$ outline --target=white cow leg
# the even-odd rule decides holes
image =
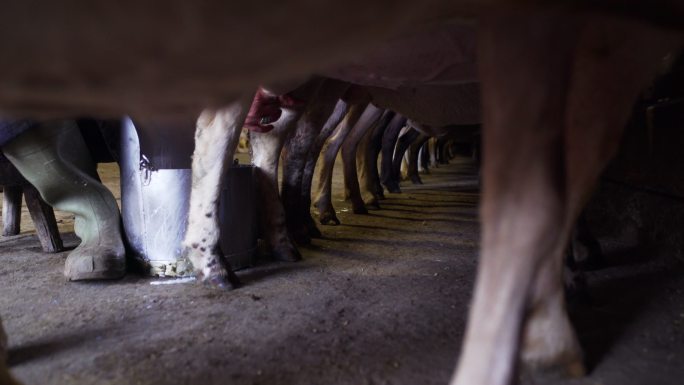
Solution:
[[[225,288],[235,288],[239,283],[222,254],[219,245],[220,231],[217,211],[224,171],[232,162],[239,140],[241,129],[251,101],[251,97],[232,104],[224,109],[203,111],[197,121],[195,137],[195,148],[192,164],[192,185],[189,210],[188,227],[183,242],[184,254],[192,264],[198,279]]]

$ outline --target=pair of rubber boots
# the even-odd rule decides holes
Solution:
[[[68,255],[65,265],[65,277],[70,280],[114,279],[122,277],[125,272],[125,250],[122,240],[120,214],[114,195],[97,179],[96,166],[91,157],[89,151],[75,122],[61,121],[44,123],[16,137],[2,147],[4,154],[30,183],[36,187],[45,201],[56,209],[73,213],[75,217],[74,231],[82,242]]]

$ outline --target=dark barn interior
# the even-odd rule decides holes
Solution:
[[[454,375],[466,337],[469,317],[481,262],[485,214],[479,209],[486,196],[482,163],[487,161],[479,119],[481,95],[477,85],[458,95],[476,104],[459,106],[465,121],[448,128],[402,119],[390,144],[389,163],[403,164],[399,187],[379,179],[385,163],[383,137],[400,113],[373,106],[375,99],[398,106],[408,101],[385,93],[376,83],[387,80],[372,72],[363,88],[334,80],[310,80],[288,93],[260,89],[234,129],[242,131],[233,165],[243,164],[240,176],[225,177],[218,197],[212,197],[203,219],[220,215],[220,246],[220,268],[231,262],[240,285],[227,276],[214,276],[216,261],[194,269],[187,256],[189,247],[204,252],[206,244],[180,245],[183,235],[169,234],[154,239],[146,234],[189,228],[198,223],[188,218],[189,195],[201,183],[195,162],[191,174],[192,128],[175,137],[168,133],[197,125],[199,132],[224,118],[217,108],[205,127],[184,110],[181,119],[163,108],[173,107],[176,96],[144,105],[169,119],[109,120],[80,119],[78,125],[97,164],[98,178],[111,191],[122,214],[127,201],[141,199],[122,219],[121,228],[164,209],[141,208],[150,202],[163,202],[170,211],[157,223],[141,223],[146,236],[125,235],[127,269],[122,279],[69,281],[67,256],[80,244],[74,213],[50,207],[10,163],[14,154],[0,160],[3,235],[0,239],[0,314],[7,337],[7,367],[17,382],[5,376],[0,353],[0,385],[169,384],[361,384],[372,385],[457,384]],[[471,384],[682,385],[684,379],[684,55],[670,51],[657,78],[641,91],[623,133],[619,150],[602,173],[563,253],[563,299],[581,347],[585,373],[572,372],[570,365],[547,368],[527,367],[517,352],[511,381]],[[347,123],[350,139],[364,120],[374,120],[358,138],[359,152],[352,155],[354,189],[364,191],[364,172],[374,168],[383,199],[361,201],[362,214],[350,188],[350,170],[343,167],[349,139],[333,151],[332,212],[325,216],[309,190],[307,205],[321,235],[301,238],[296,227],[286,227],[302,259],[290,262],[264,228],[291,226],[286,177],[303,130],[289,132],[284,152],[279,146],[275,155],[276,206],[264,202],[268,171],[259,171],[261,134],[308,106],[312,85],[340,87],[327,113],[331,122],[342,100],[348,104],[316,152],[326,154]],[[537,303],[528,292],[513,350],[525,350],[525,323],[535,314]],[[182,183],[157,186],[150,196],[129,198],[131,189],[144,190],[155,177],[170,169],[169,178],[184,178]],[[141,255],[154,246],[183,256],[168,264]],[[125,129],[136,122],[139,139],[127,161]],[[431,86],[413,89],[407,104],[439,95]],[[461,67],[444,67],[434,76],[472,71],[470,61]],[[427,111],[449,116],[442,107],[425,102],[410,112]],[[647,21],[672,27],[672,20],[645,13]],[[184,79],[177,90],[198,91],[191,79]],[[161,75],[144,85],[151,90],[165,79]],[[362,157],[373,149],[372,166],[363,165]],[[89,105],[94,112],[110,103],[99,100]],[[430,19],[437,10],[414,16],[415,20]],[[15,113],[31,110],[30,104],[11,107]],[[143,181],[131,188],[130,170]],[[479,365],[500,371],[499,361]],[[8,97],[0,91],[0,112]],[[317,109],[302,115],[315,121]],[[324,183],[317,173],[312,186]],[[253,63],[255,77],[262,68]],[[186,194],[181,203],[174,194]],[[322,154],[317,167],[327,161]]]

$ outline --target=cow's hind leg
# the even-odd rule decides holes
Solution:
[[[510,385],[515,375],[523,330],[530,309],[540,308],[533,300],[533,290],[547,282],[553,290],[560,278],[562,260],[553,259],[563,242],[562,230],[565,219],[563,140],[563,121],[568,75],[573,44],[574,26],[560,15],[544,15],[530,19],[522,15],[493,15],[482,21],[478,38],[481,49],[478,58],[483,85],[485,162],[482,207],[482,250],[472,307],[454,384],[461,385],[483,384],[492,385]],[[576,339],[564,313],[562,320],[552,319],[557,327],[548,337],[558,343],[574,363],[578,352]],[[556,273],[539,282],[540,265],[547,265],[549,271],[558,269]],[[563,301],[552,289],[549,294],[551,301]],[[501,63],[510,63],[504,72]],[[526,97],[520,97],[521,90],[525,90]]]
[[[382,185],[391,193],[400,193],[401,191],[398,180],[395,180],[393,170],[393,156],[400,133],[406,122],[406,118],[396,113],[389,123],[382,137],[381,151],[382,159],[381,157],[380,177]]]
[[[344,141],[366,107],[367,103],[357,103],[350,106],[346,114],[329,139],[325,143],[321,152],[322,156],[319,161],[318,169],[318,182],[314,204],[319,213],[319,222],[324,225],[333,224],[339,224],[340,222],[336,216],[332,202],[332,179],[335,160],[338,152]]]
[[[333,111],[326,121],[314,143],[312,145],[307,156],[307,160],[304,169],[302,179],[301,206],[304,210],[304,221],[312,237],[321,237],[322,235],[310,213],[313,176],[322,149],[327,140],[344,117],[349,109],[349,104],[340,99],[335,106]]]
[[[307,159],[314,146],[317,138],[334,109],[339,98],[344,92],[348,86],[344,83],[332,80],[324,80],[311,99],[298,122],[294,133],[287,139],[283,153],[283,175],[281,187],[281,194],[286,213],[287,224],[290,234],[298,244],[309,244],[311,237],[321,237],[320,232],[311,218],[310,209],[310,181],[305,180],[305,175]],[[303,199],[303,195],[309,195],[308,199]],[[311,220],[309,224],[306,219]]]
[[[287,112],[274,124],[276,128],[266,133],[259,133],[251,132],[250,143],[252,150],[252,163],[256,166],[257,190],[261,200],[258,209],[260,221],[261,234],[270,247],[274,258],[283,261],[297,261],[301,259],[301,255],[290,238],[286,225],[286,214],[278,190],[278,165],[285,138],[296,126],[299,113]]]
[[[424,134],[420,134],[413,143],[409,146],[408,167],[408,175],[410,179],[413,184],[423,184],[418,172],[419,161],[419,153],[421,149],[425,143],[430,137]]]
[[[563,243],[553,260],[562,261],[564,252],[581,211],[604,167],[617,150],[617,146],[637,95],[653,77],[662,57],[669,51],[679,46],[679,39],[633,22],[595,16],[588,19],[584,25],[576,51],[567,101],[564,138],[565,146],[566,194],[566,212],[563,230]],[[560,267],[543,265],[539,272],[539,277],[532,294],[536,305],[526,324],[522,359],[528,366],[539,367],[559,366],[576,374],[582,373],[580,362],[573,363],[567,349],[549,336],[554,336],[559,324],[568,323],[564,310],[561,306],[563,289],[560,280],[556,279],[551,282],[543,282],[547,277],[558,276]],[[560,298],[549,300],[549,287]]]
[[[357,171],[360,185],[360,189],[365,205],[376,209],[380,209],[379,200],[384,198],[383,188],[380,183],[377,164],[383,134],[388,123],[394,114],[392,111],[385,110],[376,123],[366,134],[358,146],[356,158]]]
[[[369,132],[381,116],[383,110],[376,107],[369,103],[365,110],[343,143],[341,150],[341,154],[343,162],[343,167],[345,191],[345,199],[350,199],[353,213],[358,214],[367,214],[368,212],[361,194],[357,170],[357,150],[361,141],[371,133]]]
[[[242,126],[251,100],[247,99],[218,110],[204,110],[198,119],[195,136],[195,147],[192,163],[192,183],[188,222],[188,227],[183,242],[184,255],[192,264],[198,279],[225,288],[232,288],[240,284],[222,255],[219,245],[220,232],[217,211],[223,174],[226,168],[232,161],[239,139]]]

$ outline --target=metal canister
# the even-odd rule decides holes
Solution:
[[[146,129],[144,125],[136,125],[131,119],[125,118],[122,123],[121,168],[121,182],[122,214],[126,239],[131,253],[147,274],[155,276],[186,276],[192,273],[191,265],[181,257],[181,242],[186,231],[191,185],[191,172],[188,155],[187,168],[159,168],[156,164],[185,165],[177,159],[169,161],[158,153],[143,153],[141,149],[138,132]],[[224,254],[234,269],[243,268],[252,264],[257,238],[256,212],[253,171],[253,167],[239,165],[228,169],[224,178],[219,205],[220,245]],[[164,153],[185,160],[187,149],[181,149],[179,155],[168,142],[163,145],[156,145],[151,148],[161,148]],[[156,135],[159,141],[164,141],[177,130],[171,130],[163,135]],[[146,137],[154,137],[147,132]]]

